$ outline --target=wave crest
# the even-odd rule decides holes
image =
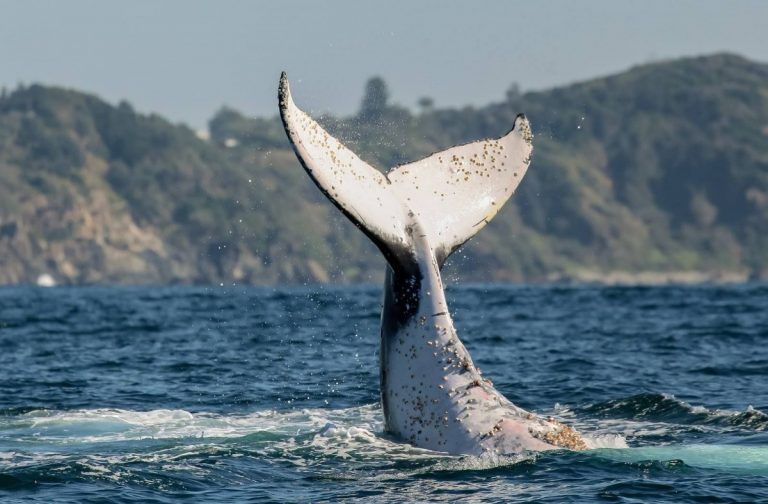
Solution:
[[[643,420],[691,425],[711,425],[763,431],[768,429],[768,414],[756,409],[751,406],[740,412],[706,408],[702,406],[695,406],[667,394],[646,393],[633,396],[626,398],[598,403],[581,409],[584,413],[603,418],[623,418],[635,420]]]

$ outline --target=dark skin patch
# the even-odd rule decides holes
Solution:
[[[387,427],[391,425],[389,418],[390,407],[387,392],[388,388],[387,361],[391,346],[401,329],[418,314],[419,304],[419,293],[421,288],[422,274],[413,262],[412,269],[409,264],[395,269],[388,265],[386,274],[384,303],[382,315],[381,332],[380,377],[381,400]]]

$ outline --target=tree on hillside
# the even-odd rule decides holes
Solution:
[[[418,105],[422,111],[423,112],[427,112],[431,111],[434,107],[434,101],[432,98],[428,97],[422,97],[417,101]]]
[[[521,95],[520,85],[514,81],[509,87],[505,93],[505,95],[507,102],[512,103],[519,99]]]
[[[376,76],[371,78],[367,81],[363,98],[358,116],[362,119],[367,121],[379,119],[388,106],[389,94],[388,87],[385,81],[380,77]]]

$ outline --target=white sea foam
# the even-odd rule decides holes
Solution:
[[[222,415],[211,413],[164,409],[145,411],[135,411],[116,409],[89,409],[66,411],[39,410],[11,417],[0,418],[0,440],[11,440],[34,449],[34,453],[16,454],[9,453],[0,458],[0,464],[7,463],[16,467],[44,461],[48,463],[56,460],[53,453],[38,453],[42,445],[69,451],[77,450],[77,445],[90,446],[96,443],[177,439],[184,442],[168,448],[116,455],[117,459],[90,455],[82,460],[83,464],[105,467],[118,463],[142,461],[152,463],[175,464],[191,454],[216,453],[229,450],[225,440],[240,438],[258,454],[281,457],[288,456],[295,465],[313,464],[327,457],[352,461],[385,461],[431,459],[451,460],[436,470],[475,470],[513,464],[530,459],[531,455],[512,456],[454,457],[405,444],[383,435],[383,418],[378,404],[344,409],[306,409],[291,411],[266,410],[240,415]],[[594,447],[627,447],[622,438],[599,432],[587,442]],[[266,433],[267,437],[253,436]],[[314,456],[307,456],[307,449]]]
[[[608,448],[613,449],[623,449],[628,447],[625,437],[619,434],[595,434],[593,435],[585,435],[583,436],[588,449],[604,449]]]
[[[323,409],[307,409],[291,411],[266,410],[242,415],[222,415],[204,412],[194,413],[183,410],[162,409],[145,411],[134,411],[118,409],[89,409],[65,411],[38,410],[12,417],[0,418],[0,436],[34,440],[36,442],[89,443],[149,439],[193,438],[224,438],[241,437],[260,432],[270,432],[285,436],[295,436],[320,432],[324,426],[331,424],[356,436],[354,430],[372,432],[381,430],[381,418],[373,405],[354,408],[333,410]]]
[[[207,471],[205,466],[196,465],[190,459],[203,456],[235,456],[276,457],[298,466],[321,466],[328,458],[356,463],[428,460],[430,465],[408,469],[409,473],[418,472],[482,470],[537,460],[536,453],[508,456],[456,457],[421,449],[390,439],[382,434],[383,420],[378,405],[343,409],[307,409],[291,411],[269,410],[240,415],[224,415],[163,409],[146,411],[103,409],[60,411],[41,410],[0,418],[0,455],[0,467],[19,469],[38,465],[75,464],[83,474],[113,479],[122,477],[118,466],[137,462],[159,464],[167,471]],[[622,434],[633,437],[665,434],[675,426],[667,424],[627,420],[603,420],[583,426],[570,410],[559,408],[557,414],[588,434],[587,443],[593,456],[626,462],[681,459],[689,465],[762,473],[768,472],[768,446],[699,445],[629,448]],[[107,448],[99,448],[97,453],[92,453],[93,443],[158,440],[163,442],[153,448],[113,452]],[[397,470],[365,477],[398,478]],[[171,439],[179,439],[179,443],[166,443]],[[354,470],[348,477],[357,477]],[[266,437],[252,435],[267,433]]]
[[[38,410],[0,420],[0,436],[39,442],[71,444],[126,441],[130,440],[192,438],[236,438],[258,433],[270,433],[287,438],[312,434],[311,445],[339,451],[339,455],[365,444],[367,449],[396,450],[408,446],[409,455],[424,452],[435,456],[435,452],[414,448],[382,437],[383,421],[380,409],[375,404],[359,407],[340,409],[306,409],[291,411],[266,410],[240,415],[222,415],[203,412],[193,413],[183,410],[162,409],[145,411],[136,411],[117,409],[88,409],[65,411]],[[624,438],[616,433],[619,425],[607,425],[605,429],[593,430],[586,437],[589,448],[627,448]],[[569,410],[561,410],[559,417],[570,417]]]

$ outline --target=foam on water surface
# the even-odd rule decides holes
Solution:
[[[439,465],[429,470],[481,470],[535,460],[536,454],[489,455],[478,457],[457,457],[418,448],[393,440],[382,433],[383,421],[377,405],[332,410],[319,408],[288,411],[269,410],[240,415],[231,415],[163,409],[146,411],[103,409],[64,411],[37,410],[14,416],[0,417],[0,445],[14,445],[13,451],[0,451],[0,468],[17,468],[27,463],[64,461],[74,445],[91,446],[134,442],[137,451],[104,458],[112,463],[173,461],[193,454],[222,452],[233,441],[265,452],[305,455],[308,463],[316,463],[318,458],[336,458],[344,460],[432,460]],[[691,466],[768,475],[768,446],[755,446],[691,444],[687,445],[629,447],[624,437],[615,432],[621,430],[648,435],[669,431],[672,426],[636,421],[609,421],[600,426],[593,425],[586,438],[592,455],[621,462],[662,461],[681,461]],[[101,455],[87,454],[86,459],[103,459]]]

